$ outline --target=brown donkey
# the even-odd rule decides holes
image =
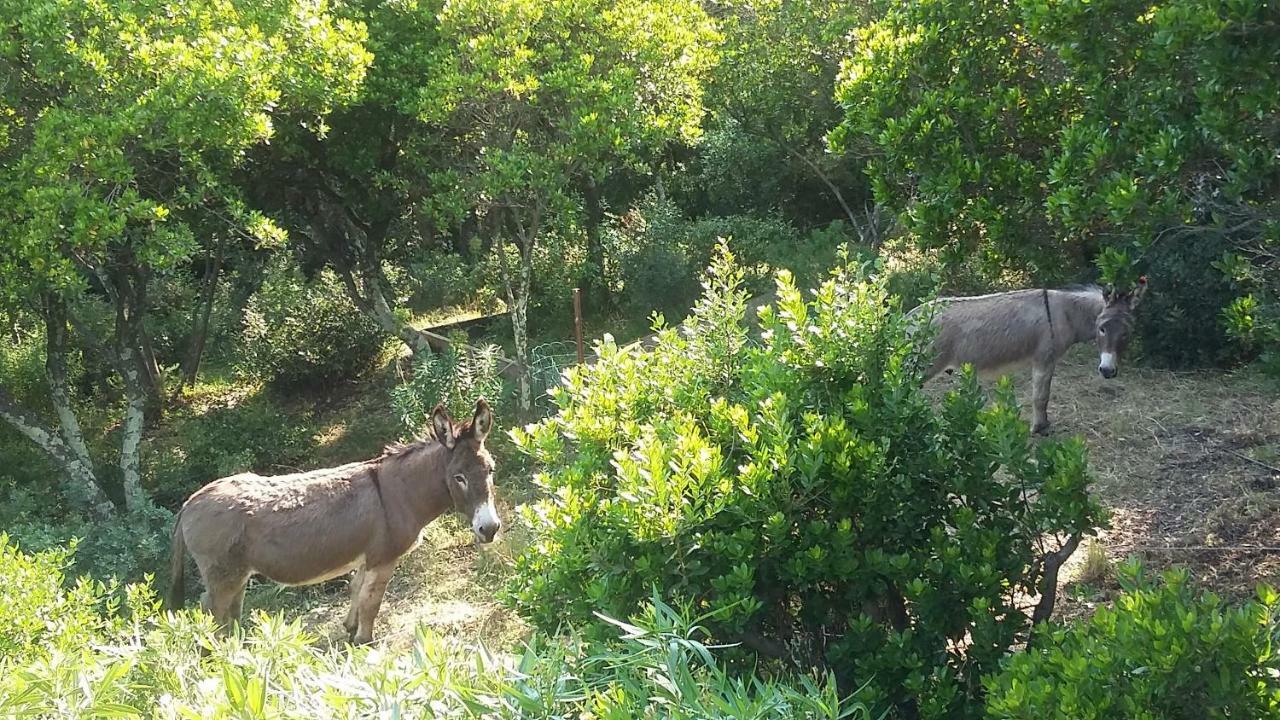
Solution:
[[[422,527],[451,508],[468,518],[479,543],[491,542],[501,526],[494,506],[493,461],[483,444],[494,423],[488,403],[479,400],[472,420],[456,425],[441,405],[431,413],[435,439],[390,448],[376,459],[302,473],[268,477],[245,473],[216,480],[194,493],[179,512],[172,536],[171,608],[181,606],[184,594],[183,576],[185,551],[194,557],[206,589],[201,603],[224,628],[238,619],[248,578],[257,573],[284,585],[312,585],[356,570],[351,586],[351,605],[344,624],[353,643],[368,643],[386,587],[398,560],[417,544]]]
[[[988,376],[1028,362],[1032,365],[1033,403],[1034,415],[1032,432],[1045,433],[1050,425],[1047,410],[1053,372],[1060,357],[1073,345],[1095,339],[1100,353],[1099,373],[1107,380],[1118,374],[1118,359],[1131,336],[1133,312],[1148,287],[1144,276],[1136,288],[1128,293],[1094,287],[1064,290],[1032,289],[970,297],[942,297],[911,310],[907,317],[930,313],[936,330],[931,349],[936,354],[927,375],[930,379],[944,372],[950,374],[966,363]]]

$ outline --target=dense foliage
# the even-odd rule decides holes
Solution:
[[[539,478],[548,498],[527,513],[536,537],[520,560],[511,593],[521,611],[542,629],[591,621],[594,610],[626,614],[655,587],[667,598],[715,613],[714,636],[761,652],[834,669],[849,688],[863,686],[876,704],[935,718],[973,716],[980,675],[995,670],[1002,655],[1029,633],[1027,602],[1074,544],[1053,559],[1044,539],[1093,533],[1103,514],[1087,493],[1089,478],[1080,441],[1032,443],[1007,387],[989,401],[972,377],[935,408],[921,388],[922,359],[883,283],[844,268],[805,301],[786,273],[779,275],[777,305],[761,311],[762,345],[748,342],[739,272],[727,254],[718,258],[695,314],[682,327],[663,330],[654,351],[623,351],[606,341],[595,366],[571,370],[558,398],[559,414],[516,434],[520,446],[547,469]]]
[[[0,0],[0,525],[32,555],[0,538],[0,715],[340,717],[422,712],[455,717],[872,717],[861,705],[838,702],[837,686],[875,710],[910,717],[976,717],[985,691],[995,717],[1275,715],[1274,596],[1232,611],[1173,577],[1161,586],[1134,585],[1116,608],[1074,628],[1030,629],[1050,613],[1057,566],[1103,519],[1089,495],[1083,440],[1030,444],[1008,386],[987,395],[968,377],[941,400],[921,392],[919,342],[899,313],[933,294],[1092,281],[1152,281],[1134,333],[1146,359],[1180,369],[1251,361],[1280,376],[1280,17],[1268,0],[901,0]],[[217,642],[198,616],[161,616],[147,586],[120,587],[163,565],[173,510],[199,485],[232,472],[284,472],[361,460],[420,422],[436,401],[458,408],[505,391],[496,371],[535,367],[533,347],[568,340],[572,288],[584,289],[587,337],[614,330],[593,367],[571,371],[555,416],[516,434],[526,455],[495,442],[504,502],[521,503],[529,464],[542,463],[544,500],[509,532],[519,568],[510,598],[544,632],[568,623],[587,635],[538,641],[516,666],[466,657],[424,633],[406,656],[318,650],[299,628],[262,615],[245,635]],[[460,309],[505,313],[472,326],[466,344],[436,355],[423,328],[455,321]],[[656,311],[661,331],[653,351],[618,349]],[[758,326],[747,322],[746,296],[775,290]],[[876,275],[845,267],[822,283],[841,245]],[[740,261],[701,277],[723,238]],[[783,673],[779,660],[824,671],[818,680]],[[492,580],[511,574],[502,554]]]
[[[414,364],[412,376],[392,391],[392,401],[406,430],[412,433],[422,433],[429,425],[430,412],[438,404],[443,404],[454,417],[465,417],[474,408],[477,400],[483,398],[496,406],[504,398],[504,384],[498,368],[499,349],[492,345],[473,349],[464,344],[466,334],[458,334],[451,338],[454,342],[439,354],[419,358]]]
[[[1270,343],[1276,315],[1276,249],[1280,241],[1276,196],[1280,181],[1274,150],[1280,131],[1280,27],[1269,2],[1188,0],[1152,5],[1128,0],[1006,3],[916,0],[893,6],[881,20],[862,27],[837,87],[846,118],[829,136],[834,147],[865,156],[877,199],[894,209],[923,246],[947,249],[951,271],[974,266],[992,281],[1084,279],[1095,262],[1105,280],[1127,284],[1146,271],[1177,313],[1158,319],[1181,333],[1208,330],[1207,343],[1223,345],[1223,324],[1235,328],[1243,349],[1256,351],[1258,339]],[[1178,352],[1187,345],[1156,336],[1148,343],[1153,355],[1175,364],[1236,359],[1214,346],[1189,359]],[[1252,300],[1227,309],[1234,297]],[[1170,273],[1167,286],[1158,271]]]
[[[588,650],[571,641],[548,643],[535,639],[510,667],[484,652],[453,646],[420,628],[409,652],[325,651],[298,624],[259,614],[250,632],[216,640],[207,615],[162,613],[155,595],[147,584],[121,588],[87,580],[65,588],[66,551],[24,554],[0,534],[0,715],[7,717],[146,717],[345,718],[363,716],[462,718],[594,717],[606,718],[805,719],[870,718],[864,707],[837,694],[832,678],[803,676],[746,682],[728,676],[703,641],[695,621],[655,599],[630,623],[614,621],[622,636],[608,646]]]
[[[1043,631],[1034,649],[1011,657],[1004,671],[989,681],[988,713],[991,720],[1090,720],[1119,717],[1140,719],[1269,718],[1280,712],[1280,597],[1268,587],[1260,587],[1257,601],[1234,609],[1212,594],[1195,595],[1184,572],[1169,572],[1158,585],[1144,580],[1135,565],[1123,572],[1126,591],[1111,608],[1100,608],[1094,616],[1080,625]]]
[[[296,271],[285,265],[270,274],[245,308],[243,336],[243,370],[252,377],[287,388],[312,392],[329,389],[336,383],[359,378],[370,370],[382,354],[383,336],[373,321],[358,312],[334,278],[322,273],[309,283]]]
[[[84,511],[102,519],[116,513],[98,457],[90,454],[73,402],[67,374],[68,356],[81,353],[112,369],[122,388],[117,462],[125,509],[140,512],[151,501],[142,487],[139,448],[145,420],[160,413],[165,391],[147,326],[154,277],[176,273],[203,247],[228,234],[266,242],[279,239],[273,222],[244,205],[243,194],[230,178],[250,148],[270,139],[276,121],[318,125],[326,111],[354,95],[369,59],[364,28],[333,17],[323,4],[282,1],[265,3],[193,2],[172,5],[152,0],[93,2],[11,0],[0,5],[0,161],[0,308],[18,324],[44,327],[49,414],[15,400],[0,377],[0,416],[43,450],[62,472],[65,495]]]

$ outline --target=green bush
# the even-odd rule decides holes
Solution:
[[[709,290],[683,328],[662,330],[654,351],[622,351],[606,341],[595,366],[573,369],[558,396],[559,414],[514,435],[520,447],[546,470],[536,478],[547,498],[525,513],[536,537],[518,562],[510,593],[514,605],[538,628],[553,629],[565,623],[589,626],[597,609],[616,617],[632,612],[655,586],[667,600],[716,614],[710,626],[715,642],[743,642],[762,653],[832,668],[846,687],[862,687],[874,705],[928,718],[973,718],[982,674],[994,671],[1003,655],[1030,632],[1024,597],[1039,591],[1045,537],[1091,534],[1103,517],[1090,496],[1082,441],[1033,443],[1007,384],[990,402],[971,375],[936,407],[921,389],[924,358],[883,284],[845,269],[821,286],[807,303],[785,272],[778,276],[778,305],[762,312],[763,345],[750,345],[743,324],[742,272],[721,255],[707,280]]]
[[[313,429],[310,414],[288,411],[265,392],[246,398],[240,398],[208,408],[199,414],[183,417],[175,415],[167,434],[153,439],[145,447],[147,466],[151,469],[147,484],[154,502],[167,507],[179,507],[190,493],[212,480],[244,471],[280,472],[282,468],[295,468],[309,463]]]
[[[606,245],[614,259],[610,265],[616,272],[610,283],[619,289],[623,307],[632,314],[644,316],[656,311],[681,318],[698,296],[702,271],[710,260],[717,242],[726,238],[745,266],[751,270],[750,280],[765,279],[775,268],[786,267],[808,276],[819,266],[828,268],[837,246],[847,239],[843,225],[838,223],[804,237],[792,226],[780,219],[738,215],[686,219],[675,204],[651,199],[617,219],[606,231]]]
[[[470,417],[479,398],[484,398],[496,406],[504,397],[504,383],[498,372],[499,347],[491,345],[470,351],[461,346],[469,340],[464,333],[457,333],[450,337],[453,342],[441,353],[422,357],[415,362],[412,378],[391,390],[392,402],[406,430],[412,433],[420,433],[428,425],[429,415],[437,403],[443,403],[455,418]]]
[[[250,299],[244,315],[242,368],[250,376],[285,388],[321,390],[340,382],[357,379],[372,369],[383,350],[384,336],[378,327],[355,308],[341,284],[326,270],[307,283],[295,268],[279,264],[272,268],[259,291]]]
[[[1135,318],[1137,333],[1144,356],[1159,365],[1177,369],[1230,364],[1241,360],[1241,349],[1228,335],[1222,312],[1241,293],[1235,283],[1215,267],[1230,246],[1211,237],[1189,238],[1157,244],[1148,252],[1143,264],[1152,286]]]
[[[152,507],[103,520],[92,520],[73,514],[62,515],[51,512],[44,500],[45,494],[18,489],[5,494],[0,500],[0,524],[14,541],[30,552],[52,551],[74,544],[77,551],[68,558],[67,568],[75,575],[85,575],[105,582],[115,578],[124,581],[138,581],[166,564],[169,554],[169,530],[172,524],[172,513],[162,508]]]
[[[1280,597],[1270,588],[1259,588],[1259,601],[1232,609],[1211,593],[1195,597],[1183,571],[1167,573],[1159,585],[1144,581],[1134,565],[1122,572],[1126,591],[1112,608],[1101,607],[1091,619],[1079,625],[1042,629],[1035,649],[1011,657],[1002,673],[986,680],[988,717],[994,720],[1100,720],[1104,718],[1131,718],[1135,720],[1202,720],[1206,718],[1273,718],[1280,714]]]
[[[421,627],[410,650],[402,654],[379,649],[319,650],[297,620],[291,623],[258,612],[247,629],[224,639],[216,638],[210,617],[202,612],[162,613],[149,585],[118,586],[81,580],[68,590],[63,572],[69,553],[63,549],[27,556],[0,534],[0,717],[149,717],[342,718],[358,717],[519,718],[662,718],[695,720],[869,718],[866,708],[853,698],[840,698],[831,677],[788,676],[743,681],[730,677],[718,663],[694,620],[655,599],[630,622],[617,622],[612,642],[589,649],[570,638],[531,641],[512,667],[482,652],[450,646]]]

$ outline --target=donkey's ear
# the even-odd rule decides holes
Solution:
[[[447,448],[452,450],[456,443],[457,437],[455,433],[453,422],[443,404],[438,404],[433,410],[431,414],[432,426],[435,437]]]
[[[1103,287],[1103,295],[1105,303],[1109,305],[1117,299],[1118,294],[1114,285],[1109,283]]]
[[[493,426],[493,415],[489,405],[483,397],[476,401],[475,412],[471,425],[473,435],[478,441],[483,441],[491,431]]]
[[[1144,275],[1139,277],[1137,285],[1130,295],[1130,309],[1136,307],[1148,289],[1148,284],[1146,276]]]

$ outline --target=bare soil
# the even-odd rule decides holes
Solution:
[[[1198,586],[1238,602],[1253,593],[1257,583],[1280,584],[1280,389],[1272,382],[1246,372],[1177,372],[1128,366],[1113,380],[1104,380],[1096,373],[1096,354],[1088,347],[1078,347],[1066,357],[1055,375],[1049,411],[1053,436],[1083,435],[1088,447],[1095,494],[1111,514],[1110,527],[1082,545],[1064,570],[1059,612],[1064,617],[1078,616],[1113,598],[1119,589],[1111,569],[1126,558],[1137,557],[1152,574],[1173,567],[1186,568]],[[1090,544],[1100,545],[1106,562],[1097,557],[1085,568]],[[1029,404],[1028,378],[1018,377],[1019,398]]]

